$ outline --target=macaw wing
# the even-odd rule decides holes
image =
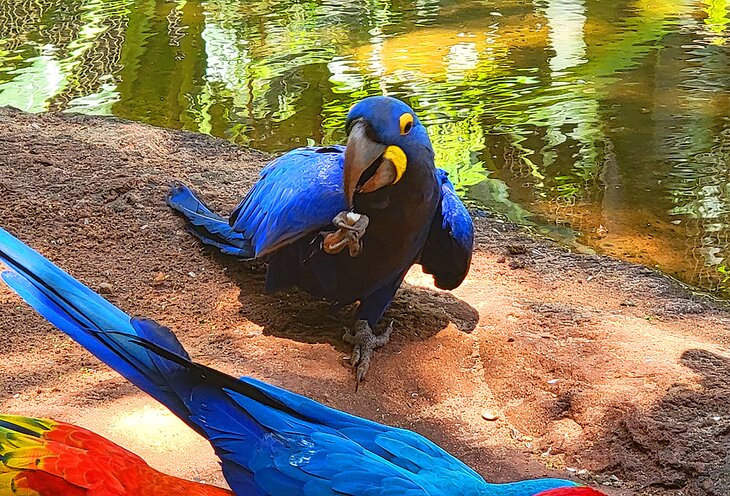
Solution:
[[[419,483],[419,476],[370,451],[334,428],[307,417],[307,412],[293,409],[297,404],[316,405],[315,410],[328,408],[307,399],[249,378],[237,379],[189,360],[138,336],[113,333],[120,342],[124,340],[128,349],[141,348],[146,350],[184,401],[191,413],[188,420],[202,431],[222,461],[223,472],[234,493],[254,496],[277,496],[281,494],[307,496],[429,496],[445,494],[429,492]],[[290,406],[273,394],[281,392],[292,402]],[[141,325],[154,327],[153,321],[146,320]]]
[[[302,396],[251,378],[236,379],[199,364],[137,336],[129,336],[128,347],[140,346],[148,350],[160,370],[169,370],[169,377],[191,413],[189,421],[202,430],[220,458],[226,479],[236,494],[271,496],[282,494],[310,496],[438,496],[456,494],[467,496],[482,494],[486,486],[485,481],[466,465],[423,437],[410,431],[392,428],[333,409]],[[142,325],[155,325],[148,320]]]
[[[320,426],[314,426],[301,419],[284,415],[274,415],[269,425],[278,425],[272,431],[270,442],[259,443],[255,451],[250,448],[249,441],[230,431],[221,432],[220,436],[211,440],[220,456],[230,464],[238,462],[250,472],[256,493],[271,496],[283,495],[322,496],[431,496],[429,492],[416,481],[417,477],[371,453],[339,433]],[[251,494],[251,486],[247,482],[235,490],[240,494]],[[249,398],[238,397],[245,404]],[[285,432],[277,427],[286,427]]]
[[[232,213],[229,220],[231,227],[253,243],[255,257],[260,257],[296,240],[310,232],[330,225],[333,218],[340,212],[347,209],[343,183],[344,147],[340,146],[300,148],[287,153],[268,164],[261,172],[259,180]]]
[[[472,219],[466,208],[457,195],[446,171],[437,168],[436,173],[440,186],[441,200],[431,226],[428,237],[420,258],[420,262],[425,272],[433,275],[437,288],[450,290],[459,286],[468,273],[471,261],[474,236]]]
[[[256,485],[268,494],[379,496],[399,495],[414,496],[457,494],[467,495],[481,494],[487,485],[484,479],[466,465],[427,439],[411,431],[390,427],[333,409],[302,396],[252,378],[244,377],[239,380],[248,387],[259,391],[268,401],[257,401],[250,395],[227,390],[229,397],[275,438],[286,439],[286,443],[272,443],[255,451],[261,458],[261,464],[247,460],[247,469],[253,472]],[[222,433],[209,437],[219,453],[228,452],[234,458],[245,451],[244,446],[251,441],[230,430],[228,424],[220,423]],[[271,404],[279,404],[278,408],[272,411]],[[225,446],[220,446],[215,440],[222,440]]]

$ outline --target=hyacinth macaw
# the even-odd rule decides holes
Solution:
[[[526,480],[507,484],[490,484],[473,470],[427,439],[411,431],[389,427],[333,409],[299,395],[252,378],[237,379],[192,361],[181,344],[170,330],[149,319],[132,318],[5,231],[0,228],[0,260],[11,269],[2,274],[2,279],[41,315],[127,379],[159,401],[211,443],[221,461],[223,474],[233,491],[240,496],[488,496],[572,496],[598,494],[567,480],[555,479]]]
[[[153,469],[139,457],[114,443],[88,430],[58,421],[10,415],[0,415],[0,495],[27,496],[169,496],[174,495],[197,496],[233,496],[232,492],[218,487],[189,481],[167,475]]]
[[[420,263],[425,271],[433,275],[437,287],[450,290],[460,285],[469,270],[473,241],[472,220],[444,171],[434,166],[434,153],[425,128],[408,105],[391,97],[369,97],[354,105],[349,112],[345,123],[348,134],[347,146],[310,147],[293,150],[274,160],[262,170],[258,181],[227,219],[215,214],[184,185],[176,183],[168,196],[167,203],[187,218],[190,231],[206,243],[217,247],[224,253],[244,258],[264,258],[269,261],[265,290],[272,292],[297,286],[311,294],[344,305],[358,302],[355,327],[343,337],[354,346],[352,357],[360,381],[368,369],[374,348],[385,345],[392,330],[392,320],[378,336],[372,331],[389,305],[408,270],[415,263]]]

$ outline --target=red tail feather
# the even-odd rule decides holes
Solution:
[[[141,458],[106,439],[82,428],[54,421],[6,415],[0,415],[0,495],[15,494],[46,496],[87,496],[91,494],[107,496],[165,496],[174,495],[201,496],[234,496],[231,492],[217,487],[188,481],[167,475],[152,469]]]

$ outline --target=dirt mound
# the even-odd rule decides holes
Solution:
[[[243,264],[204,248],[184,231],[183,224],[163,203],[167,187],[176,178],[192,185],[217,211],[228,212],[251,185],[268,156],[201,135],[164,130],[108,118],[55,115],[34,116],[0,109],[0,223],[129,313],[151,317],[173,328],[195,359],[234,374],[257,376],[349,412],[422,432],[495,482],[548,474],[599,483],[612,494],[725,495],[730,484],[729,313],[649,269],[600,256],[579,255],[483,213],[475,212],[479,248],[468,280],[455,293],[436,291],[428,277],[415,268],[386,316],[397,320],[393,341],[377,354],[367,382],[355,393],[352,372],[341,359],[349,352],[340,335],[346,318],[329,313],[327,304],[293,291],[270,296],[262,294],[265,269],[261,264]],[[153,465],[175,475],[223,484],[214,455],[205,442],[30,311],[5,288],[0,288],[0,332],[5,344],[0,369],[0,410],[56,418],[89,427],[145,457]],[[485,408],[495,418],[492,422],[481,417]]]

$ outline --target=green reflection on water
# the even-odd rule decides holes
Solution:
[[[730,80],[728,44],[730,17],[728,0],[501,0],[493,2],[420,0],[409,2],[366,0],[272,1],[196,0],[6,0],[0,4],[0,103],[31,111],[62,110],[119,116],[162,126],[199,131],[272,152],[280,152],[313,140],[322,144],[343,141],[343,118],[353,102],[366,96],[385,93],[406,99],[417,111],[430,132],[439,165],[449,170],[461,195],[519,222],[554,226],[553,232],[579,232],[577,240],[603,251],[659,267],[691,283],[722,292],[730,290],[728,278],[730,235]]]

